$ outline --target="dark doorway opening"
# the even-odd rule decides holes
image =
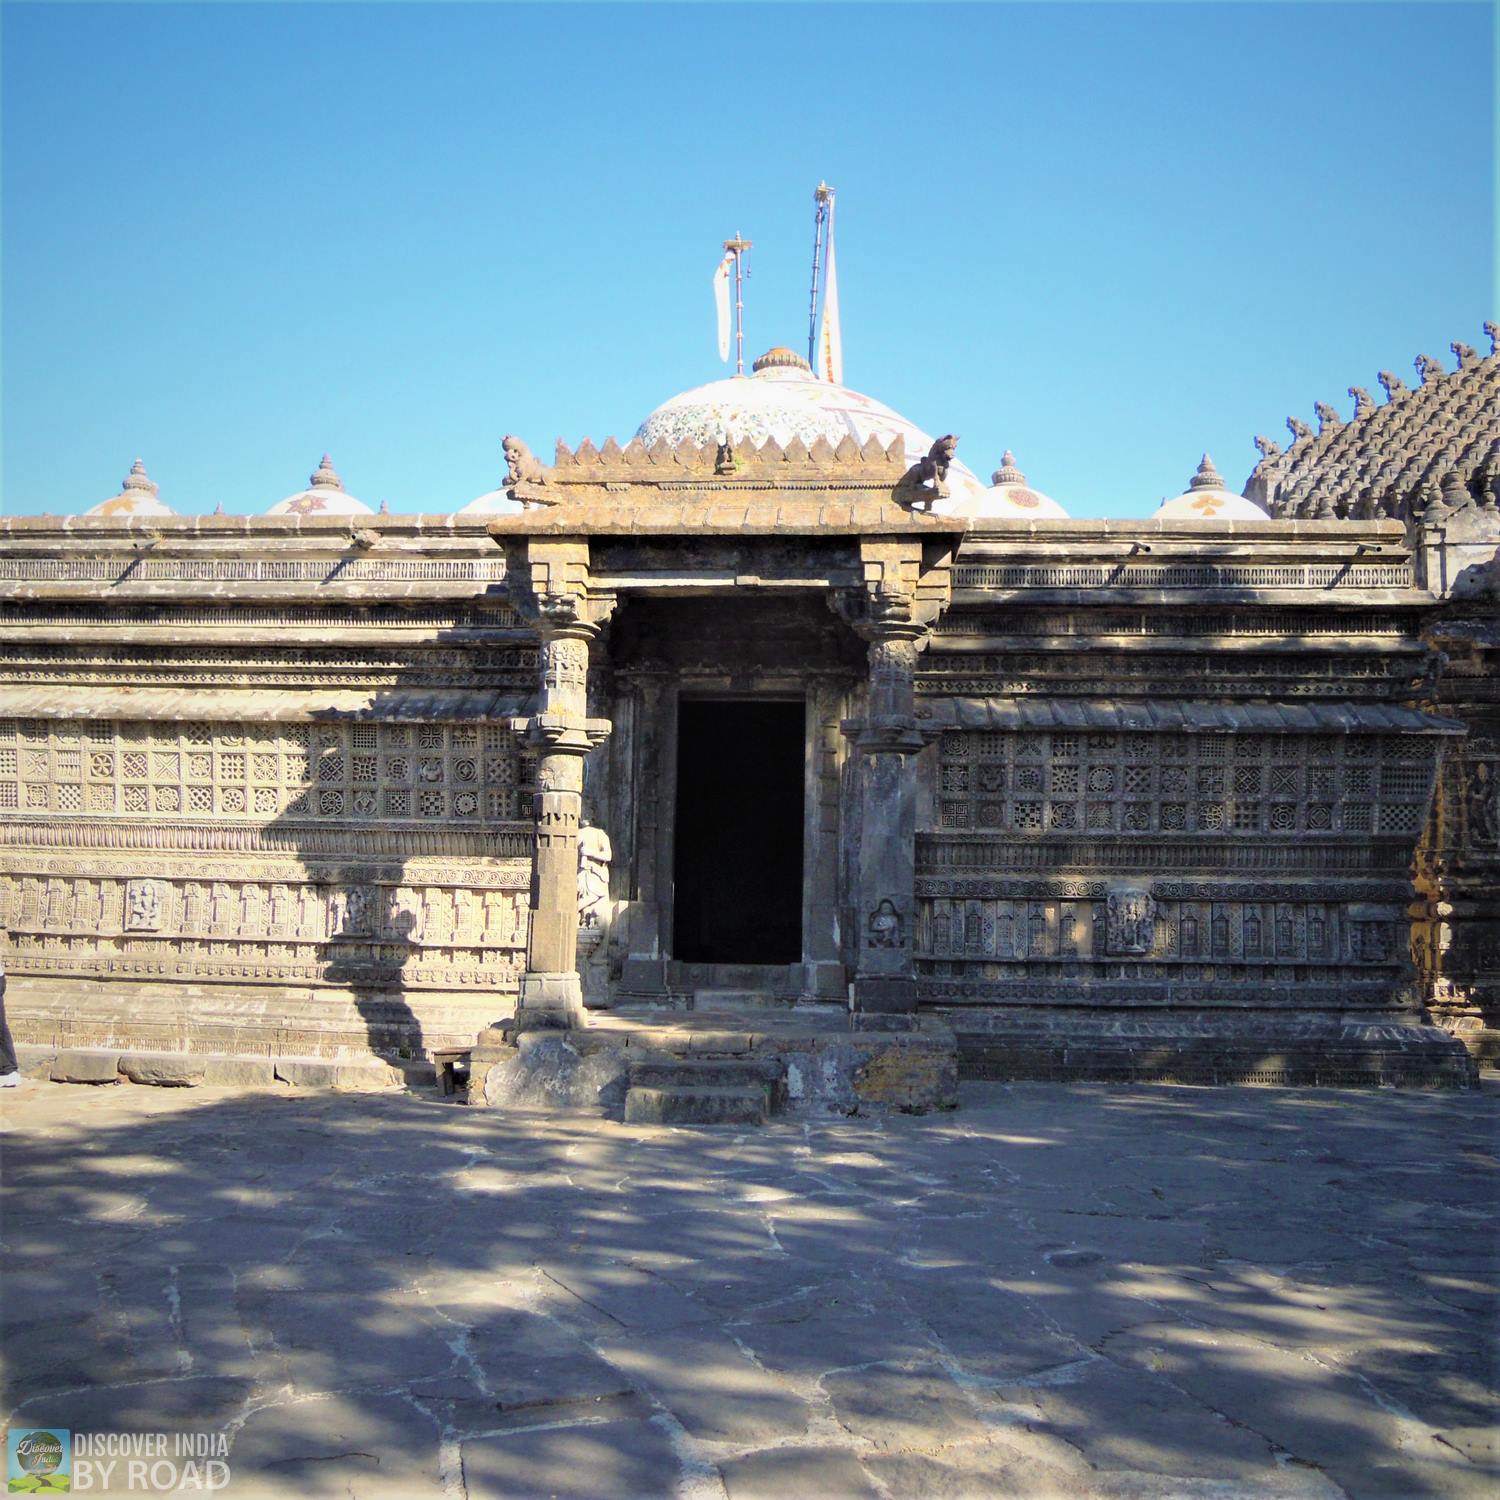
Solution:
[[[679,706],[675,840],[674,957],[688,962],[787,964],[800,961],[803,881],[804,705],[800,702],[683,700]]]

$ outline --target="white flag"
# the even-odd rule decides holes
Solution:
[[[834,208],[831,200],[829,206],[827,251],[822,322],[819,344],[818,375],[829,383],[843,384],[843,362],[834,241]]]
[[[735,257],[731,254],[726,254],[714,273],[713,284],[717,315],[717,334],[719,358],[726,363],[729,357],[730,339],[730,277]]]

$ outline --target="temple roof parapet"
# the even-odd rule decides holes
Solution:
[[[1294,441],[1285,449],[1267,436],[1254,440],[1262,456],[1246,483],[1243,494],[1278,518],[1363,519],[1386,515],[1411,526],[1428,514],[1469,508],[1497,513],[1496,491],[1500,475],[1500,328],[1486,323],[1491,349],[1484,357],[1462,341],[1450,345],[1457,367],[1447,371],[1439,360],[1425,353],[1414,360],[1416,383],[1411,387],[1388,370],[1377,376],[1388,400],[1382,405],[1362,386],[1349,386],[1355,409],[1347,421],[1326,403],[1316,402],[1317,430],[1294,416],[1286,422]]]

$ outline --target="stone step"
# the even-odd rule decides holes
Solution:
[[[693,995],[693,1010],[708,1010],[750,1008],[767,1008],[788,1009],[797,1006],[797,996],[790,994],[778,994],[766,989],[754,988],[697,988]]]
[[[679,1086],[632,1086],[625,1095],[624,1122],[645,1124],[756,1125],[765,1123],[769,1114],[765,1087],[757,1085],[719,1087],[692,1084]]]
[[[769,1086],[778,1082],[781,1070],[778,1064],[745,1057],[669,1057],[630,1063],[629,1078],[631,1085],[736,1087],[754,1085]]]

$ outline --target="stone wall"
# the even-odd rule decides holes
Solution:
[[[524,959],[533,764],[503,725],[448,722],[259,722],[63,720],[0,720],[0,805],[6,808],[0,923],[8,932],[20,1039],[65,1044],[160,1045],[193,1026],[233,1026],[234,1050],[376,1048],[388,1051],[467,1041],[471,1006],[450,997],[511,994]],[[358,1022],[339,1001],[297,1023],[246,996],[253,986],[337,991],[380,1013]],[[153,992],[106,1019],[83,1001],[100,987],[81,985],[68,1003],[69,981],[106,981],[115,997],[137,984]],[[31,980],[59,999],[66,1014],[37,1015],[26,1001]],[[164,980],[193,986],[192,1006],[179,1012]],[[228,986],[220,1016],[210,990]],[[490,997],[477,1007],[488,1019],[497,1002]]]
[[[536,672],[536,642],[503,599],[484,600],[505,569],[483,528],[368,517],[374,530],[353,536],[349,524],[220,518],[162,520],[151,528],[30,518],[0,528],[0,904],[12,1028],[21,1043],[289,1056],[420,1055],[432,1047],[461,1045],[512,1008],[526,945],[535,759],[515,738],[507,716],[525,709]]]

